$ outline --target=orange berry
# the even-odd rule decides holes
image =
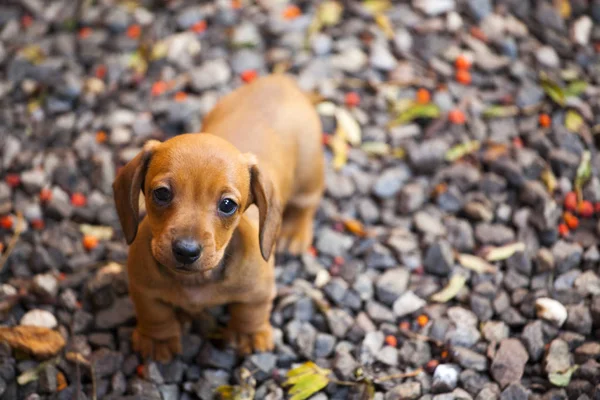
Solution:
[[[455,77],[458,82],[467,85],[471,84],[472,80],[472,79],[471,75],[469,71],[464,69],[460,69],[456,71]]]
[[[345,104],[350,107],[354,107],[359,105],[360,103],[360,96],[355,92],[348,92],[345,96]]]
[[[579,221],[577,217],[567,210],[563,215],[563,218],[568,228],[573,230],[577,228],[579,224]]]
[[[578,211],[579,215],[585,218],[589,218],[593,216],[594,212],[594,207],[590,201],[585,200],[580,203],[578,207]]]
[[[107,68],[104,64],[100,64],[102,65],[97,66],[95,70],[95,76],[99,79],[104,79],[105,75],[106,77]]]
[[[429,360],[425,366],[425,369],[432,375],[439,364],[439,361],[435,359],[431,359],[430,362]]]
[[[88,27],[84,27],[80,29],[78,35],[80,39],[84,39],[90,36],[91,35],[93,31],[92,28]]]
[[[168,86],[166,82],[164,81],[156,81],[152,86],[151,91],[151,95],[154,96],[158,96],[162,94],[167,90]]]
[[[195,23],[191,28],[192,31],[198,34],[202,33],[206,30],[207,26],[207,22],[205,20],[201,20],[201,21]]]
[[[71,197],[71,202],[73,206],[78,207],[82,207],[86,205],[87,204],[87,200],[85,196],[81,193],[73,193]]]
[[[182,102],[186,100],[187,96],[186,92],[180,91],[176,93],[174,97],[175,101],[180,102]]]
[[[52,198],[52,192],[51,190],[47,188],[43,188],[40,192],[39,194],[39,198],[41,202],[45,203],[50,201]]]
[[[33,229],[40,230],[44,229],[45,225],[44,221],[41,219],[35,219],[30,222],[30,223]]]
[[[20,185],[21,180],[19,175],[17,174],[9,173],[11,174],[7,174],[5,178],[6,183],[11,187],[14,188]]]
[[[461,125],[465,123],[466,121],[466,117],[464,113],[464,112],[459,109],[453,109],[455,110],[451,110],[448,114],[448,120],[452,123],[457,125]]]
[[[551,124],[551,117],[547,114],[540,114],[539,117],[539,125],[543,127],[549,127]]]
[[[428,315],[422,314],[417,317],[417,322],[420,327],[424,327],[429,321]]]
[[[575,192],[572,191],[566,194],[564,201],[564,208],[570,211],[575,211],[577,208],[577,196]]]
[[[442,359],[446,359],[448,356],[449,355],[447,350],[443,350],[441,353],[441,357]]]
[[[107,139],[107,135],[105,131],[98,131],[96,134],[96,142],[100,144],[105,143]]]
[[[140,25],[136,24],[129,26],[127,30],[127,36],[133,39],[138,39],[141,34],[141,29]]]
[[[299,7],[295,5],[288,5],[284,10],[282,14],[283,18],[287,20],[291,20],[296,18],[300,16],[302,13]]]
[[[409,331],[410,329],[410,323],[407,321],[402,321],[399,325],[400,330]]]
[[[242,72],[240,76],[241,78],[245,83],[249,83],[256,79],[258,75],[257,71],[253,69],[249,69],[251,70],[246,70]]]
[[[92,250],[98,246],[98,240],[95,236],[89,235],[85,235],[83,238],[82,243],[85,249],[89,251]]]
[[[471,65],[471,63],[468,58],[462,55],[459,55],[455,60],[455,65],[456,69],[462,70],[466,70],[470,69]]]
[[[424,88],[420,88],[416,93],[416,102],[420,104],[427,104],[430,102],[431,98],[430,93],[428,90]]]
[[[241,9],[242,7],[242,2],[239,0],[232,0],[231,3],[231,8],[234,9]]]
[[[397,345],[397,339],[396,337],[392,335],[388,335],[387,337],[386,335],[385,342],[386,344],[392,347],[396,347]]]
[[[562,224],[559,224],[558,229],[559,234],[563,237],[567,236],[569,234],[569,230],[568,226],[564,223],[560,223]]]
[[[6,215],[1,217],[0,218],[0,227],[7,230],[11,229],[13,225],[13,220],[12,216],[8,215]]]

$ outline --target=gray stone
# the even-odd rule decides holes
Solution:
[[[486,371],[488,366],[487,357],[467,348],[461,347],[454,347],[452,350],[453,357],[462,367],[468,369],[472,369],[476,371]]]
[[[347,380],[352,378],[356,369],[360,366],[352,356],[351,354],[345,351],[342,351],[337,353],[333,361],[333,369],[337,376],[341,379]]]
[[[230,81],[232,75],[231,73],[231,69],[224,59],[214,59],[216,60],[211,60],[204,63],[190,72],[191,84],[194,89],[198,91],[202,91],[226,84]]]
[[[336,343],[336,338],[331,335],[323,333],[317,333],[314,346],[314,354],[316,358],[325,358],[329,356],[333,350]]]
[[[579,266],[583,255],[583,248],[577,243],[570,243],[563,240],[559,240],[554,245],[551,250],[555,261],[556,269],[560,274]]]
[[[503,388],[509,385],[520,381],[524,373],[524,369],[529,357],[527,351],[518,339],[504,339],[500,344],[500,346],[494,357],[491,367],[491,374],[495,381],[499,383],[500,387]]]
[[[91,354],[90,361],[94,365],[94,369],[95,373],[99,378],[103,378],[108,377],[112,375],[121,369],[123,362],[124,357],[120,352],[112,351],[106,348],[102,348],[95,351]]]
[[[398,194],[402,188],[403,184],[410,178],[410,172],[406,166],[402,166],[385,170],[374,183],[372,191],[378,198],[385,199],[392,198]]]
[[[425,306],[427,302],[419,297],[411,291],[408,291],[399,296],[393,304],[393,311],[395,316],[400,318],[413,313]]]
[[[135,310],[132,302],[129,296],[126,296],[116,299],[109,308],[99,311],[95,317],[95,326],[99,329],[111,329],[124,324],[127,322],[132,320],[135,316]]]
[[[399,351],[400,358],[403,362],[415,367],[420,367],[426,364],[431,358],[431,349],[429,344],[423,341],[417,340],[406,340],[402,345]]]
[[[404,400],[419,399],[421,395],[422,391],[420,382],[409,381],[398,385],[393,388],[386,393],[384,399],[387,400]]]
[[[432,386],[432,391],[435,393],[442,393],[451,391],[457,387],[460,369],[457,365],[451,364],[439,364],[436,368],[434,372]]]
[[[375,284],[377,299],[383,303],[389,306],[393,305],[400,295],[406,291],[410,276],[409,271],[404,268],[394,268],[386,271],[378,278]]]
[[[448,276],[452,269],[453,265],[453,257],[452,249],[448,242],[440,240],[433,243],[428,249],[423,263],[426,271],[432,274],[443,277]]]
[[[375,42],[371,47],[370,62],[371,66],[377,69],[385,71],[390,71],[394,69],[397,65],[397,61],[389,50],[387,46],[379,42]]]
[[[319,253],[334,257],[341,256],[346,256],[355,241],[351,237],[328,228],[323,228],[320,232],[316,240],[316,247]]]
[[[338,338],[343,338],[351,327],[354,322],[352,316],[342,309],[335,308],[328,311],[326,315],[331,332]]]
[[[551,342],[544,361],[544,368],[547,374],[565,371],[573,365],[573,359],[567,342],[561,339],[556,339]]]

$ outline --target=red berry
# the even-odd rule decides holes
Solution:
[[[397,346],[397,339],[396,337],[392,335],[388,335],[385,339],[385,342],[388,346],[395,347]]]
[[[578,228],[579,223],[579,219],[569,211],[566,211],[563,216],[565,222],[568,227],[568,228],[573,230]]]
[[[199,34],[205,31],[207,27],[207,25],[206,21],[202,20],[194,24],[191,28],[192,31],[198,34]]]
[[[12,216],[8,215],[6,215],[1,217],[0,218],[0,227],[7,230],[11,229],[13,225],[13,220]]]
[[[590,201],[584,200],[579,204],[578,211],[579,215],[585,218],[589,218],[593,216],[594,212],[594,207]]]
[[[568,235],[569,233],[569,229],[565,223],[561,223],[558,227],[558,231],[560,235],[560,236],[564,237]]]
[[[462,70],[466,70],[470,69],[471,65],[471,63],[468,58],[462,55],[460,55],[456,58],[455,63],[456,70],[457,69]]]
[[[71,197],[71,202],[73,206],[78,207],[83,207],[87,204],[87,200],[85,196],[81,193],[74,193]]]
[[[572,191],[572,192],[567,193],[564,200],[564,208],[570,211],[575,211],[577,208],[577,197],[576,193]]]
[[[425,88],[421,88],[417,90],[416,95],[416,102],[420,104],[427,104],[430,102],[431,98],[430,92],[426,89]]]
[[[348,92],[345,96],[345,104],[350,107],[355,107],[359,105],[360,103],[360,96],[355,92]]]
[[[256,70],[252,69],[251,70],[247,70],[242,72],[240,76],[242,80],[246,83],[249,83],[256,79],[258,76],[258,74]]]
[[[543,127],[549,127],[551,124],[551,117],[547,114],[540,114],[539,117],[539,125]]]
[[[466,121],[466,117],[464,113],[464,112],[459,109],[453,109],[455,110],[451,110],[448,114],[448,120],[452,123],[457,125],[461,125],[465,123]]]
[[[464,85],[468,85],[472,82],[472,78],[470,72],[464,69],[460,69],[456,71],[455,77],[458,82],[464,84]]]
[[[44,203],[49,202],[52,198],[52,192],[50,189],[46,188],[45,188],[40,191],[39,196],[40,201]]]
[[[11,187],[14,188],[20,185],[21,180],[19,175],[18,174],[10,173],[11,174],[7,174],[5,178],[6,183]]]

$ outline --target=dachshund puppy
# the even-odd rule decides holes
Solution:
[[[177,317],[179,311],[195,316],[207,307],[227,304],[230,315],[226,336],[240,354],[273,349],[272,330],[269,320],[275,293],[273,248],[299,255],[310,246],[313,236],[313,218],[324,191],[324,158],[321,141],[321,123],[313,105],[292,79],[283,75],[272,75],[257,79],[222,98],[205,119],[202,133],[183,134],[162,142],[152,140],[147,142],[140,153],[119,171],[113,185],[115,203],[125,238],[130,247],[127,264],[130,294],[136,310],[137,324],[132,338],[135,351],[159,361],[167,361],[181,351],[181,327]],[[139,209],[140,191],[143,195],[147,215],[140,221]]]

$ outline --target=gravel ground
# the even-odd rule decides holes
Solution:
[[[595,340],[600,323],[600,287],[597,213],[600,209],[600,158],[593,147],[600,122],[600,0],[427,0],[387,2],[378,0],[334,2],[261,0],[250,6],[244,1],[118,1],[24,0],[0,4],[0,275],[0,321],[3,326],[35,325],[57,330],[66,340],[66,346],[50,364],[0,342],[0,399],[87,399],[95,388],[98,399],[210,399],[220,384],[237,383],[242,367],[252,372],[258,400],[287,398],[283,384],[288,369],[309,359],[334,372],[337,381],[357,382],[356,371],[360,366],[363,381],[375,382],[375,399],[600,399],[600,344]],[[301,258],[277,261],[278,296],[272,317],[277,350],[240,359],[220,344],[217,332],[228,316],[220,307],[186,326],[183,356],[165,366],[143,361],[131,351],[130,337],[135,318],[122,265],[127,251],[114,210],[111,186],[115,171],[135,155],[145,140],[201,130],[202,118],[224,93],[274,69],[291,72],[313,97],[322,116],[328,163],[326,196],[318,213],[314,249]],[[331,383],[312,399],[367,399],[363,386]],[[27,383],[16,378],[33,369],[36,373]],[[94,365],[94,386],[88,364]]]

